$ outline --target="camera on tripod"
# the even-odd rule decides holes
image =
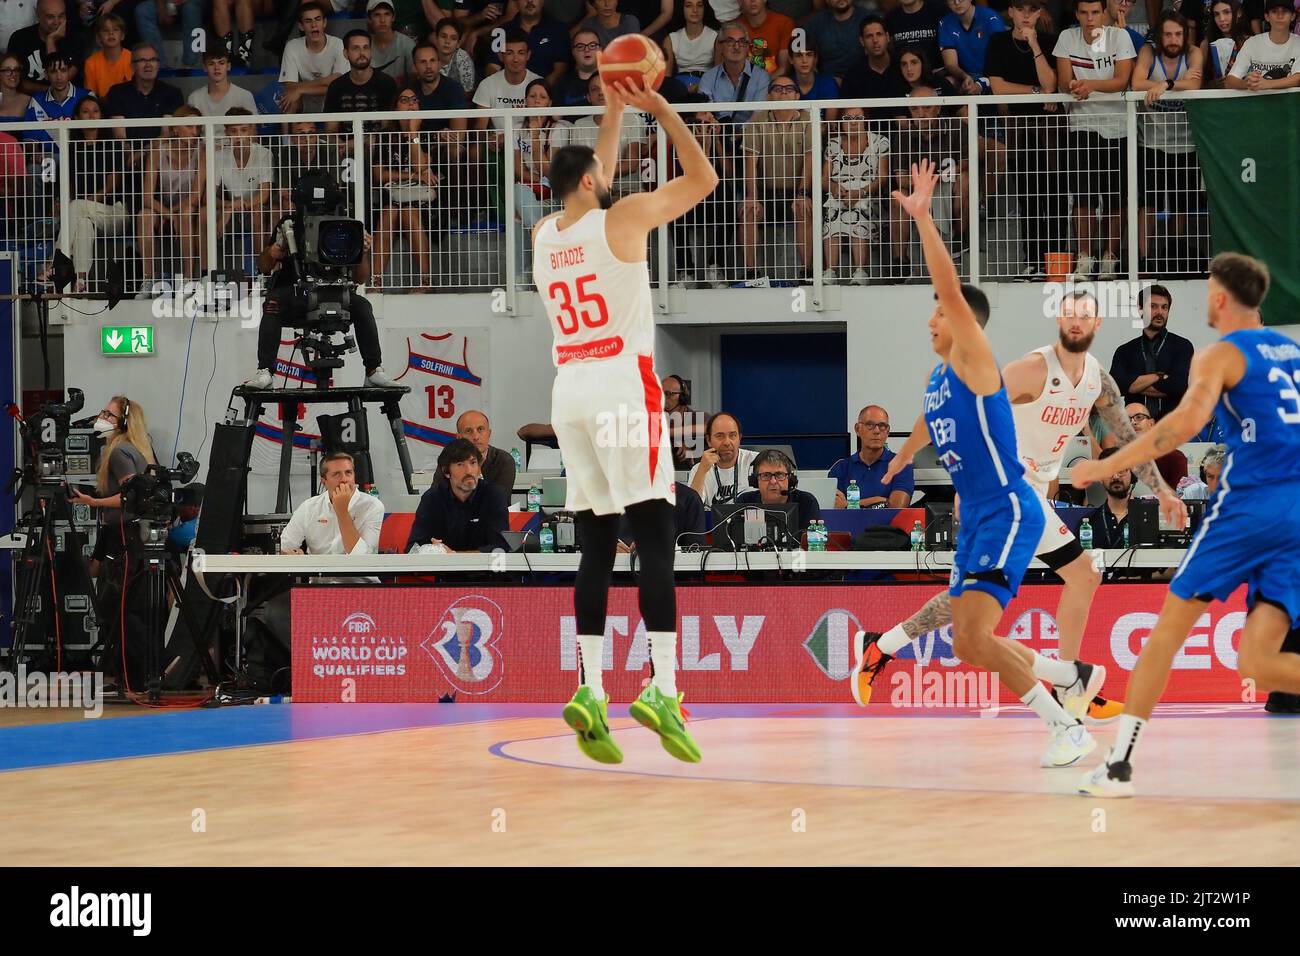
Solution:
[[[192,482],[199,469],[199,463],[191,454],[182,452],[177,455],[177,467],[173,469],[154,464],[148,466],[143,474],[134,475],[121,485],[122,505],[125,513],[139,525],[141,542],[147,546],[156,546],[160,548],[164,545],[168,528],[176,516],[175,484],[184,485]]]
[[[68,401],[61,403],[46,403],[31,417],[26,420],[23,430],[30,444],[30,479],[35,483],[48,484],[61,482],[69,474],[84,474],[90,472],[91,444],[89,435],[80,435],[78,441],[70,444],[71,416],[84,407],[84,395],[81,389],[68,388]]]

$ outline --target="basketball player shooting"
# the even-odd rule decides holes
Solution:
[[[623,757],[608,728],[608,703],[602,680],[607,602],[617,547],[620,515],[626,511],[636,543],[640,613],[648,631],[653,680],[628,709],[638,722],[659,734],[666,752],[683,761],[698,762],[702,753],[684,725],[675,679],[677,617],[674,588],[674,494],[671,450],[663,411],[660,377],[654,366],[654,325],[646,254],[649,232],[682,216],[712,192],[719,180],[707,157],[680,117],[657,92],[605,81],[606,106],[595,147],[566,146],[553,153],[547,176],[564,210],[541,220],[534,229],[534,278],[553,328],[555,376],[551,419],[567,469],[567,509],[573,511],[582,550],[574,596],[582,683],[562,713],[584,754],[602,763],[620,763]],[[610,177],[617,165],[622,114],[627,106],[654,116],[674,146],[683,174],[656,190],[612,200]]]
[[[938,176],[929,160],[911,166],[912,194],[892,193],[895,200],[915,222],[938,304],[928,323],[932,348],[941,360],[931,374],[915,429],[891,464],[885,482],[911,461],[917,450],[932,441],[960,499],[964,518],[951,573],[949,591],[953,628],[953,654],[963,661],[992,672],[1049,726],[1050,743],[1040,765],[1051,768],[1073,765],[1097,746],[1074,713],[1081,712],[1105,678],[1102,666],[1049,659],[993,632],[1004,610],[1017,591],[1046,527],[1045,502],[1027,483],[1017,449],[1011,401],[984,329],[990,315],[987,297],[976,287],[962,283],[929,209]],[[1060,703],[1038,682],[1042,678],[1063,690]]]
[[[1241,254],[1223,253],[1210,263],[1207,302],[1208,324],[1222,334],[1218,341],[1196,352],[1191,365],[1188,390],[1178,406],[1141,437],[1107,460],[1076,465],[1071,478],[1078,488],[1176,448],[1196,435],[1215,414],[1223,425],[1228,451],[1214,499],[1173,579],[1156,624],[1141,651],[1128,686],[1127,698],[1114,745],[1105,760],[1079,783],[1080,794],[1103,797],[1132,797],[1132,758],[1139,737],[1167,683],[1173,660],[1211,600],[1225,600],[1242,584],[1248,585],[1246,618],[1238,650],[1237,671],[1260,687],[1300,694],[1300,655],[1281,651],[1289,629],[1300,623],[1300,578],[1295,567],[1294,530],[1300,522],[1300,347],[1294,340],[1263,326],[1259,310],[1270,283],[1266,265]]]

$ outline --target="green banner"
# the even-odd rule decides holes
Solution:
[[[1300,93],[1187,101],[1187,112],[1209,198],[1212,254],[1229,251],[1245,253],[1266,262],[1271,274],[1271,286],[1262,308],[1263,321],[1269,325],[1300,324]]]
[[[101,355],[111,356],[151,355],[154,351],[154,331],[152,326],[134,327],[101,327]]]

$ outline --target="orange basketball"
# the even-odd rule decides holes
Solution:
[[[598,56],[597,66],[603,82],[609,84],[620,82],[634,88],[658,89],[664,79],[666,67],[663,56],[657,44],[640,34],[627,34],[615,38]]]

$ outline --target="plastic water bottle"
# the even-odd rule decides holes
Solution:
[[[542,491],[538,485],[534,484],[529,488],[527,495],[527,511],[533,513],[538,513],[541,507]]]
[[[512,447],[510,454],[514,462],[517,471],[523,471],[523,460],[520,451],[517,447]]]
[[[848,509],[859,509],[861,496],[859,488],[855,480],[851,480],[849,483],[845,493]]]
[[[1092,528],[1088,519],[1083,519],[1080,526],[1078,536],[1081,547],[1085,550],[1092,550],[1094,541]]]
[[[540,547],[541,553],[546,554],[554,553],[555,547],[554,533],[552,529],[551,524],[548,522],[542,524],[540,534]]]
[[[924,542],[924,533],[922,524],[919,520],[914,522],[910,537],[911,541],[911,550],[914,552],[919,552],[923,550]]]
[[[824,550],[824,543],[822,527],[822,522],[819,520],[815,520],[809,524],[808,533],[808,550],[811,552],[819,552]]]
[[[1122,545],[1126,550],[1129,546],[1129,528],[1126,521],[1122,528]]]

